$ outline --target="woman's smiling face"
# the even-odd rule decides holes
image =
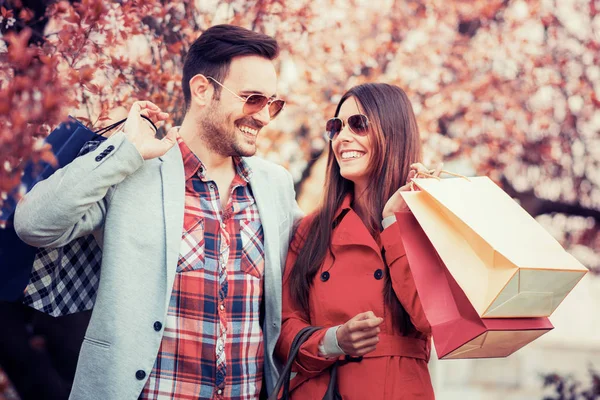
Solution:
[[[358,135],[352,131],[347,122],[350,116],[358,114],[366,114],[360,108],[355,98],[349,97],[341,106],[338,116],[344,123],[343,129],[332,139],[332,149],[340,169],[340,173],[342,177],[353,182],[357,187],[366,187],[367,183],[370,163],[372,155],[371,133],[370,129],[365,136]]]

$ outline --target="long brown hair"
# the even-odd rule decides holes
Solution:
[[[386,202],[406,182],[411,164],[421,160],[421,147],[417,123],[410,101],[404,91],[396,86],[380,83],[371,83],[353,87],[343,95],[336,109],[335,116],[338,116],[342,104],[348,100],[355,100],[369,119],[372,149],[371,164],[369,168],[369,186],[363,195],[368,207],[364,222],[374,238],[378,241],[381,229],[381,215]],[[325,190],[321,205],[305,228],[299,233],[304,244],[298,251],[298,257],[291,272],[289,283],[293,300],[309,315],[309,294],[314,278],[321,266],[330,247],[335,213],[339,208],[347,194],[353,194],[354,183],[342,177],[330,143],[327,165]],[[383,294],[387,305],[392,312],[395,327],[400,332],[408,332],[412,326],[410,319],[393,291],[388,269],[385,265],[385,285]]]

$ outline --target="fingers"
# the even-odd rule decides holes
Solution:
[[[172,127],[167,133],[161,140],[161,144],[162,144],[164,149],[164,153],[165,153],[177,143],[178,129],[177,127]]]
[[[383,318],[379,318],[375,317],[367,320],[353,321],[349,324],[349,327],[350,331],[354,332],[355,331],[359,331],[370,330],[377,327],[383,322]]]
[[[433,176],[435,176],[439,177],[441,173],[443,167],[443,163],[439,163],[436,167],[433,173]]]
[[[355,321],[351,321],[348,326],[350,332],[366,332],[375,331],[375,330],[379,331],[379,327],[383,321],[383,318],[376,318],[378,317],[367,320]]]
[[[414,178],[420,174],[431,175],[438,177],[440,176],[443,167],[443,163],[439,163],[434,170],[430,170],[421,163],[415,163],[410,166],[411,170],[408,175],[407,182]]]
[[[383,319],[378,317],[371,311],[368,311],[363,313],[358,314],[354,317],[348,322],[349,328],[352,330],[363,330],[373,328],[379,326],[383,321]]]
[[[346,350],[346,353],[351,356],[356,357],[362,356],[375,350],[379,341],[378,336],[369,340],[366,340],[360,343],[355,344],[352,348]]]
[[[410,168],[415,171],[415,175],[419,174],[417,173],[422,173],[429,174],[429,169],[425,167],[422,163],[413,163],[415,164],[411,164]]]
[[[343,325],[336,333],[339,345],[345,353],[355,356],[359,356],[367,353],[373,350],[379,341],[378,335],[382,330],[378,327],[384,320],[378,317],[371,311],[358,314]]]
[[[349,338],[352,343],[356,343],[371,339],[378,336],[380,332],[380,328],[376,328],[372,329],[363,331],[356,331],[349,333]]]
[[[179,128],[177,127],[172,127],[163,138],[162,141],[165,142],[171,143],[171,146],[175,144],[177,141],[178,134]]]
[[[371,346],[369,347],[363,348],[359,350],[356,353],[352,354],[348,354],[353,357],[358,357],[363,356],[375,350],[376,350],[376,346]]]
[[[409,182],[409,183],[403,186],[398,189],[398,192],[407,191],[411,191],[411,183],[413,182]]]
[[[378,336],[380,331],[378,327],[377,329],[367,332],[355,332],[347,335],[342,342],[339,343],[346,354],[357,356],[361,355],[373,350],[376,347],[380,340]]]
[[[375,314],[371,311],[367,311],[367,312],[360,313],[351,319],[351,321],[354,320],[358,321],[363,320],[367,320],[372,318],[376,318]]]
[[[163,111],[155,104],[149,101],[137,101],[132,104],[132,106],[130,110],[130,114],[135,113],[151,118],[154,121],[161,120],[165,120],[168,118],[169,114]]]
[[[155,130],[156,126],[154,126],[160,122],[165,121],[169,118],[169,113],[161,111],[159,107],[153,103],[149,101],[135,101],[130,110],[128,118],[133,120],[140,121],[148,125],[153,125],[147,119],[143,118],[138,119],[134,116],[143,116],[149,119],[154,123],[153,130]]]
[[[160,108],[155,104],[149,101],[135,101],[132,106],[132,110],[135,109],[138,111],[141,111],[145,109],[156,111],[160,111]]]
[[[148,125],[148,126],[152,127],[153,131],[155,127],[154,127],[150,121],[144,118],[143,119],[142,118],[143,122],[144,123]],[[143,115],[147,117],[147,118],[151,118],[144,114],[144,112],[143,110],[142,113],[139,115]]]
[[[140,115],[143,115],[149,118],[154,122],[157,123],[157,122],[167,120],[169,116],[169,113],[153,110],[143,109],[140,113]]]

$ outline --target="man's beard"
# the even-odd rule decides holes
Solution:
[[[218,107],[212,105],[200,122],[203,140],[211,151],[224,156],[228,156],[249,157],[254,155],[256,151],[256,146],[252,149],[246,149],[239,142],[236,126],[247,119],[243,118],[233,121],[223,115],[218,111]],[[257,125],[253,122],[247,121],[246,124],[250,126]]]

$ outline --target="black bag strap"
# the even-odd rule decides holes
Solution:
[[[116,128],[125,122],[127,118],[125,118],[110,125],[106,127],[100,129],[94,132],[97,136],[95,137],[102,136],[108,132]],[[143,115],[140,116],[145,119],[151,123],[156,132],[158,129],[151,119]]]
[[[278,400],[278,395],[283,385],[283,391],[281,400],[287,400],[289,397],[289,389],[292,366],[301,347],[312,335],[312,334],[321,329],[321,327],[308,326],[304,328],[297,334],[292,342],[287,361],[279,378],[268,400]],[[338,364],[337,362],[332,366],[330,382],[325,395],[324,399],[337,399],[339,395],[337,391],[337,368]]]
[[[339,361],[336,361],[331,368],[330,375],[330,380],[325,394],[323,400],[340,400],[342,399],[337,386],[337,377]]]
[[[284,387],[284,393],[282,399],[286,399],[289,395],[289,384],[292,367],[298,352],[303,343],[315,332],[321,328],[317,327],[309,326],[304,328],[295,336],[291,346],[287,361],[273,391],[267,400],[277,400],[280,391],[283,385]]]

